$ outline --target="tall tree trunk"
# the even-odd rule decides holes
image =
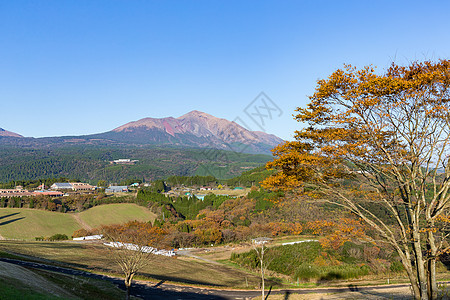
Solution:
[[[437,299],[437,294],[438,288],[437,290],[436,273],[436,259],[434,258],[430,258],[427,263],[428,279],[428,296],[430,300],[432,299],[433,300]]]
[[[420,299],[423,300],[428,300],[427,282],[428,280],[426,275],[423,257],[422,253],[422,249],[420,243],[420,239],[419,230],[416,225],[417,224],[414,224],[413,231],[413,238],[414,240],[413,245],[415,262],[416,262],[417,277],[420,289]]]
[[[436,269],[437,249],[433,232],[429,231],[427,233],[427,248],[429,256],[427,262],[427,270],[428,286],[427,284],[428,292],[428,297],[433,300],[437,299],[437,291],[438,293],[436,278]],[[434,227],[434,223],[430,225]]]
[[[131,287],[132,282],[133,274],[126,274],[125,282],[126,290],[126,299],[128,300],[130,299]]]
[[[398,249],[402,262],[403,266],[404,266],[410,281],[414,297],[415,300],[420,300],[420,290],[416,274],[413,269],[410,258],[409,257],[404,255]]]
[[[261,271],[262,287],[261,291],[262,293],[262,298],[260,299],[264,300],[265,296],[265,290],[264,273],[264,269],[263,262],[261,259]]]
[[[127,283],[126,286],[126,300],[130,300],[130,287]]]

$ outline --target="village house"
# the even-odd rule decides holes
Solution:
[[[56,191],[39,190],[31,192],[27,190],[21,188],[19,189],[15,188],[17,189],[0,189],[0,198],[5,197],[5,198],[16,197],[40,196],[42,196],[59,197],[64,196],[64,193]]]
[[[10,197],[20,197],[33,196],[33,194],[27,190],[22,189],[22,188],[19,189],[15,188],[17,189],[0,189],[0,198],[3,197],[9,198]]]
[[[97,188],[89,184],[85,183],[70,183],[72,186],[74,191],[87,191],[94,190]]]
[[[51,185],[50,189],[55,190],[73,190],[73,186],[69,183],[53,183],[55,184]]]
[[[33,191],[32,194],[34,196],[45,196],[56,197],[60,197],[64,196],[64,193],[57,191],[39,190],[35,191]]]
[[[73,182],[71,183],[55,183],[49,188],[52,190],[62,190],[83,191],[92,191],[96,189],[96,187],[86,183],[77,183]]]

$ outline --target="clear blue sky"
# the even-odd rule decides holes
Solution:
[[[324,78],[345,63],[361,66],[372,64],[383,70],[394,60],[402,64],[415,60],[450,58],[450,4],[446,1],[268,1],[261,0],[231,1],[194,0],[190,1],[86,0],[66,1],[0,1],[0,127],[23,135],[32,137],[88,134],[108,131],[125,123],[145,117],[179,116],[194,109],[232,120],[238,116],[245,120],[244,108],[263,90],[284,113],[266,123],[264,129],[285,139],[290,139],[295,129],[301,126],[291,118],[295,108],[306,104],[315,87],[317,79]],[[259,129],[247,120],[247,124],[254,130]]]

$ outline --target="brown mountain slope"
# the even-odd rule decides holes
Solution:
[[[143,143],[147,142],[168,144],[218,148],[222,149],[233,148],[230,145],[252,146],[256,150],[251,152],[259,152],[258,148],[265,148],[260,152],[266,152],[283,141],[283,140],[273,135],[262,132],[250,131],[235,123],[222,118],[218,118],[206,113],[195,110],[177,118],[170,117],[157,119],[158,118],[146,118],[123,125],[110,132],[110,138],[113,133],[121,136],[121,139],[126,139],[125,135],[132,137],[135,142],[140,139]]]
[[[0,128],[0,136],[7,137],[19,137],[17,138],[23,137],[23,136],[16,133],[5,130],[2,128]]]

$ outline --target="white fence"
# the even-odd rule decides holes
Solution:
[[[171,257],[176,255],[176,253],[172,250],[159,250],[155,248],[148,246],[140,246],[133,244],[129,243],[113,242],[104,243],[104,245],[111,247],[120,248],[124,248],[129,250],[140,251],[146,253],[151,253],[157,255],[161,255]]]

